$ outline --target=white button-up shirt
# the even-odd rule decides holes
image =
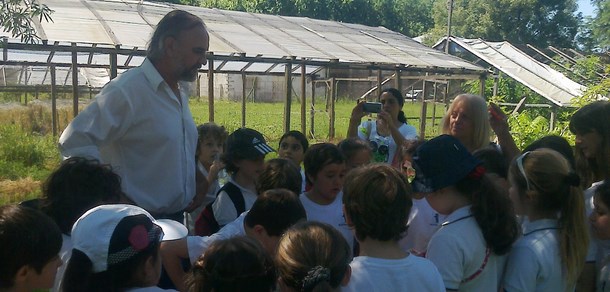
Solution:
[[[123,189],[127,196],[138,205],[154,214],[171,214],[183,210],[192,200],[195,194],[195,154],[197,142],[197,131],[188,104],[188,96],[183,93],[178,98],[150,61],[146,58],[141,66],[128,70],[107,84],[93,102],[71,122],[60,137],[59,148],[64,158],[75,156],[95,158],[112,165],[114,170],[121,176]]]

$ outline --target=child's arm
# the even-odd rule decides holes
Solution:
[[[161,243],[161,252],[162,262],[165,269],[167,273],[171,280],[179,291],[186,291],[184,280],[186,273],[182,267],[181,261],[184,259],[189,259],[187,244],[187,239],[185,238],[171,241],[166,241]]]

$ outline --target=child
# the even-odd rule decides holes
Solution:
[[[442,279],[436,267],[428,260],[414,256],[402,250],[399,244],[399,240],[406,230],[407,219],[412,205],[411,198],[411,188],[405,176],[391,166],[382,164],[376,164],[357,169],[348,174],[345,184],[343,200],[345,217],[348,224],[353,230],[360,247],[360,256],[355,257],[350,265],[352,269],[352,277],[346,291],[445,291]]]
[[[309,221],[316,221],[329,224],[341,232],[346,239],[351,248],[353,245],[353,235],[345,222],[342,210],[342,195],[343,181],[346,170],[345,167],[345,158],[337,146],[329,143],[321,143],[311,146],[305,155],[304,162],[306,176],[308,183],[312,186],[310,190],[299,197],[307,213],[307,217]]]
[[[226,170],[232,175],[229,180],[218,193],[216,198],[212,205],[214,216],[219,225],[223,226],[233,221],[245,210],[249,210],[256,199],[256,182],[260,174],[264,168],[264,159],[267,154],[274,151],[266,142],[262,134],[252,129],[246,128],[240,128],[233,132],[227,139],[227,152],[223,154],[222,159],[226,166]],[[245,209],[240,211],[236,207],[236,203],[231,198],[228,192],[230,192],[229,188],[233,188],[242,193],[237,199],[243,199]]]
[[[346,166],[347,172],[358,167],[366,165],[370,163],[372,159],[372,149],[370,145],[365,141],[359,138],[352,137],[343,140],[337,145],[346,159]]]
[[[290,160],[279,158],[269,160],[265,164],[265,168],[257,181],[256,188],[258,195],[268,190],[280,188],[283,188],[293,192],[295,194],[299,194],[302,186],[302,178],[298,166]]]
[[[527,216],[529,220],[524,224],[523,235],[514,245],[509,255],[503,284],[505,291],[574,291],[575,285],[584,265],[588,247],[588,239],[584,216],[584,205],[580,188],[578,175],[571,171],[568,161],[555,151],[548,149],[540,149],[532,152],[526,152],[520,156],[511,164],[509,178],[510,184],[509,195],[518,214]]]
[[[275,254],[280,236],[290,227],[297,222],[306,219],[306,213],[298,197],[292,192],[285,189],[272,189],[260,194],[250,210],[242,214],[233,222],[225,226],[218,232],[210,236],[189,236],[183,239],[162,243],[162,253],[164,266],[173,282],[180,291],[185,291],[183,280],[185,274],[181,264],[181,259],[189,259],[192,264],[208,249],[209,245],[215,241],[233,237],[246,235],[259,241],[270,255]]]
[[[341,286],[345,286],[350,281],[349,262],[351,257],[349,246],[341,234],[335,229],[329,225],[317,222],[302,222],[289,229],[281,238],[275,260],[279,276],[279,290],[284,292],[297,291],[309,292],[314,291],[340,291]]]
[[[95,160],[78,157],[72,157],[62,162],[59,168],[50,175],[43,186],[43,194],[40,204],[41,210],[53,219],[61,230],[63,240],[60,255],[61,259],[65,264],[69,261],[72,249],[71,230],[73,225],[80,216],[93,207],[103,204],[117,203],[125,196],[121,189],[121,179],[112,169],[110,165],[104,165]],[[58,270],[53,290],[59,292],[66,265],[62,265]]]
[[[62,244],[61,232],[53,220],[39,211],[28,207],[17,205],[5,205],[0,207],[0,241],[3,245],[0,249],[0,291],[34,291],[38,289],[50,289],[53,285],[58,267],[63,264],[58,254]]]
[[[589,218],[593,235],[598,239],[606,241],[610,239],[610,182],[606,181],[596,188],[594,196],[594,210]],[[597,280],[597,291],[606,292],[610,291],[610,252],[607,247],[603,249],[600,249],[600,253],[598,254],[597,265],[599,270]]]
[[[280,158],[290,159],[300,168],[304,158],[304,154],[307,150],[309,146],[309,142],[303,133],[295,130],[286,133],[280,138],[278,154]],[[301,193],[305,192],[306,182],[304,171],[301,168],[302,182],[302,186],[301,191],[296,193]]]
[[[506,255],[519,234],[519,228],[508,197],[499,193],[493,183],[485,174],[485,170],[480,164],[454,136],[442,135],[425,143],[418,148],[412,162],[417,173],[413,183],[414,191],[424,193],[431,207],[441,214],[447,215],[439,230],[432,236],[428,245],[426,257],[436,264],[442,277],[447,290],[476,291],[499,291]]]
[[[215,241],[198,260],[194,264],[185,281],[189,292],[211,292],[236,291],[267,292],[274,290],[276,279],[276,273],[272,258],[263,248],[259,242],[249,237],[242,236],[223,240]]]
[[[202,205],[193,211],[186,214],[186,220],[190,233],[194,233],[194,224],[195,220],[199,215],[205,206],[214,201],[221,186],[219,182],[219,174],[225,167],[224,163],[219,159],[223,152],[225,142],[228,135],[223,126],[219,126],[212,122],[198,126],[198,137],[196,153],[197,168],[206,179],[208,183],[208,187],[205,199],[203,200]]]
[[[188,231],[183,225],[168,219],[155,220],[150,214],[140,207],[130,205],[116,204],[114,205],[101,205],[90,210],[78,219],[72,230],[73,250],[72,255],[65,273],[63,287],[65,292],[90,291],[165,291],[155,286],[159,280],[161,272],[161,258],[159,252],[160,240],[173,240],[186,236]]]

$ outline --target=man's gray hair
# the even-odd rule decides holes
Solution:
[[[153,61],[160,59],[164,53],[164,40],[168,37],[177,37],[180,32],[191,29],[198,26],[206,27],[201,18],[189,12],[181,10],[173,10],[163,17],[156,27],[152,37],[149,42],[147,50],[147,58]]]

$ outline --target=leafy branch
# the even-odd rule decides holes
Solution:
[[[44,4],[40,4],[34,1],[22,0],[0,0],[0,26],[4,32],[8,32],[14,37],[19,37],[23,43],[33,43],[40,38],[37,35],[33,20],[37,17],[41,21],[53,22],[51,15],[54,11]]]

